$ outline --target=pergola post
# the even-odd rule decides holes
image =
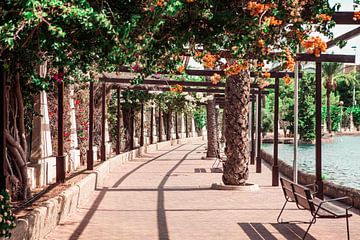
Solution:
[[[87,152],[87,170],[93,170],[94,161],[93,146],[93,136],[94,116],[94,84],[91,80],[89,88],[89,131],[88,136],[89,146]]]
[[[318,198],[322,199],[324,198],[323,191],[322,169],[322,151],[321,140],[322,136],[321,131],[321,126],[322,116],[321,118],[322,110],[322,93],[321,88],[322,90],[321,68],[321,62],[316,62],[316,97],[315,95],[316,101],[316,124],[315,128],[316,136],[316,154],[315,158],[316,164],[316,183],[318,187],[318,190],[316,194]]]
[[[185,130],[186,138],[190,137],[189,136],[188,121],[188,117],[187,113],[184,114],[185,122]]]
[[[101,123],[102,129],[101,134],[101,161],[106,161],[106,145],[105,143],[106,139],[105,134],[106,128],[106,86],[104,82],[102,85],[102,114]]]
[[[6,124],[6,99],[5,95],[6,83],[4,70],[3,63],[4,62],[0,61],[0,191],[2,191],[6,189],[5,169],[4,170],[6,155],[6,140],[5,136]]]
[[[154,108],[152,105],[150,109],[151,110],[150,113],[150,144],[153,144],[154,142]]]
[[[134,109],[131,109],[131,114],[130,125],[131,123],[130,132],[130,140],[129,142],[130,146],[130,150],[133,150],[135,145],[134,143],[135,133],[135,113]]]
[[[256,138],[257,144],[256,165],[256,173],[261,173],[262,169],[261,162],[261,124],[261,90],[259,87],[257,95],[257,134]]]
[[[178,115],[176,111],[175,112],[175,130],[176,134],[174,135],[176,135],[176,139],[177,139],[181,138],[179,137],[178,124]]]
[[[251,153],[250,164],[253,165],[255,164],[255,151],[256,153],[255,144],[255,110],[255,102],[254,98],[252,99],[251,100],[251,117],[252,115],[251,122]],[[254,96],[253,94],[252,96]]]
[[[121,92],[120,88],[117,88],[117,124],[116,133],[117,137],[116,148],[116,154],[120,154],[121,150],[121,105],[120,98]]]
[[[273,157],[272,176],[272,186],[278,186],[279,184],[279,176],[278,157],[278,136],[279,110],[279,79],[277,78],[275,79],[274,98],[274,131],[273,129],[274,134],[273,153]]]
[[[65,166],[64,145],[64,121],[63,123],[64,116],[63,112],[64,110],[63,106],[64,96],[64,85],[63,81],[59,81],[58,84],[58,137],[58,147],[57,145],[58,150],[58,154],[56,158],[56,181],[57,183],[61,183],[65,182],[65,171],[66,173]],[[59,75],[63,74],[63,68],[58,71]]]
[[[140,132],[140,146],[144,146],[144,105],[142,102],[141,107],[141,117]]]
[[[163,132],[162,113],[160,105],[159,107],[159,118],[158,122],[159,120],[158,135],[158,142],[162,142],[163,141],[162,130]]]

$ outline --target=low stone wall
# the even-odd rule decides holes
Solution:
[[[324,180],[324,194],[331,198],[335,198],[344,196],[348,196],[352,198],[354,202],[354,207],[360,209],[360,190],[348,187],[338,185],[328,181]],[[315,183],[315,176],[298,170],[298,182],[303,185]],[[293,172],[293,168],[282,160],[279,159],[279,170],[282,174],[290,179],[292,179]],[[261,158],[265,161],[271,165],[273,164],[273,156],[270,154],[262,150],[261,153]],[[345,201],[346,204],[352,204],[348,201]]]
[[[60,221],[64,221],[68,215],[74,212],[76,208],[82,206],[88,200],[95,190],[97,188],[104,186],[104,179],[111,169],[135,158],[142,155],[144,153],[154,151],[158,149],[169,147],[173,145],[186,143],[190,141],[200,140],[204,137],[194,137],[185,139],[168,141],[150,145],[120,154],[102,163],[93,171],[88,171],[88,176],[87,176],[74,185],[63,191],[60,195],[46,201],[39,207],[37,207],[25,216],[17,219],[17,227],[12,231],[12,235],[11,239],[22,240],[29,240],[42,239],[54,229],[58,225]]]

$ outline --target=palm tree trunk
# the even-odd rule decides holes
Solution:
[[[248,72],[245,72],[238,76],[229,77],[226,82],[225,97],[225,141],[226,145],[225,152],[228,160],[224,163],[223,180],[224,184],[229,185],[240,185],[245,183],[249,175],[248,165],[249,161],[248,142],[248,138],[247,134],[248,130],[248,114],[250,90],[250,77]]]
[[[217,143],[218,142],[217,135],[217,129],[216,116],[215,101],[214,99],[212,100],[208,100],[207,103],[207,152],[207,156],[205,157],[209,158],[216,157]]]
[[[326,91],[327,107],[327,129],[329,134],[331,134],[332,130],[331,129],[331,116],[330,101],[331,101],[330,98],[331,90],[330,92],[328,88]]]

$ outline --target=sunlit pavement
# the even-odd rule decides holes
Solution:
[[[276,239],[301,239],[308,224],[277,224],[276,219],[284,202],[284,198],[280,187],[271,187],[271,171],[263,165],[261,174],[256,174],[254,166],[250,166],[250,182],[260,184],[260,190],[256,192],[247,192],[216,190],[210,189],[212,183],[221,183],[221,173],[215,173],[211,168],[214,160],[200,160],[205,154],[205,142],[198,141],[190,144],[180,145],[147,154],[146,157],[136,159],[112,170],[105,182],[105,187],[97,190],[83,207],[79,209],[49,235],[46,239],[139,239],[143,240],[154,239],[261,239],[269,240]],[[339,240],[346,239],[346,230],[345,219],[320,219],[311,227],[310,234],[306,239],[334,239]],[[283,215],[284,220],[310,221],[310,212],[298,210],[294,205],[289,204]],[[360,216],[356,214],[350,220],[351,239],[360,239]]]

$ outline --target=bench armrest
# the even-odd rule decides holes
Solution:
[[[314,183],[313,184],[309,184],[305,185],[304,186],[308,188],[312,188],[311,191],[312,189],[312,193],[313,195],[317,193],[318,191],[318,185]]]
[[[319,209],[322,205],[322,204],[327,203],[338,201],[344,200],[347,199],[351,200],[351,206],[350,206],[346,208],[347,210],[353,208],[354,204],[354,203],[353,199],[347,196],[343,196],[345,197],[341,197],[327,200],[322,201],[319,205]]]

